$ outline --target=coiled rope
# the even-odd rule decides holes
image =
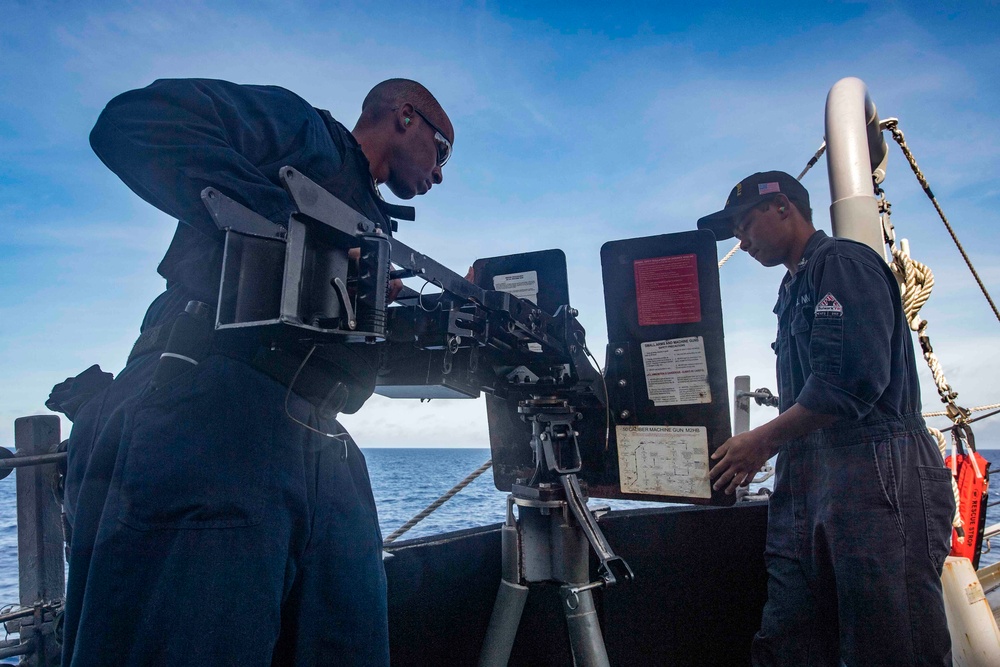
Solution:
[[[933,273],[927,265],[912,259],[905,241],[899,248],[893,240],[889,240],[893,261],[890,267],[899,279],[904,313],[911,330],[917,333],[918,339],[923,356],[932,374],[941,401],[947,405],[944,414],[957,423],[968,417],[969,411],[957,405],[955,400],[959,394],[948,384],[942,365],[934,352],[927,330],[928,322],[920,317],[919,312],[930,296],[934,285]],[[884,220],[889,216],[887,207]]]
[[[1000,312],[994,302],[953,229],[932,191],[926,178],[917,164],[905,140],[903,133],[898,127],[898,119],[890,118],[880,122],[880,129],[888,129],[901,149],[918,181],[934,207],[986,299],[998,321],[1000,321]]]
[[[919,317],[918,312],[929,296],[934,284],[933,275],[928,267],[910,258],[908,245],[903,241],[900,248],[896,248],[894,231],[889,219],[891,205],[885,200],[883,191],[876,186],[876,193],[880,196],[879,206],[886,241],[890,246],[894,260],[892,266],[894,272],[900,278],[905,312],[911,329],[917,332],[922,351],[934,378],[941,401],[946,404],[946,410],[924,413],[923,417],[946,416],[956,425],[952,428],[968,428],[970,414],[975,411],[990,410],[1000,407],[1000,403],[979,406],[969,409],[963,408],[956,403],[957,394],[946,381],[942,367],[934,352],[926,332],[927,322]],[[933,193],[926,178],[919,167],[898,126],[898,119],[890,118],[879,124],[882,130],[888,129],[901,149],[918,181],[934,207],[996,317],[1000,322],[1000,313]],[[956,510],[952,525],[959,530],[963,528],[959,510],[959,494],[956,480],[953,474],[952,481]],[[943,458],[947,458],[945,438],[940,430],[928,426],[928,431],[936,438]],[[954,466],[957,454],[953,446],[952,457]]]
[[[959,406],[955,401],[959,394],[947,383],[942,365],[933,350],[927,330],[928,322],[920,317],[919,311],[928,300],[934,287],[934,274],[927,265],[913,259],[910,255],[908,243],[903,239],[897,247],[895,240],[895,232],[891,219],[891,205],[881,187],[876,182],[875,187],[884,240],[889,246],[893,260],[889,267],[899,280],[902,305],[909,328],[917,334],[923,356],[932,374],[941,401],[946,404],[946,409],[940,413],[950,418],[956,426],[967,425],[970,411]],[[955,475],[951,474],[951,482],[955,505],[952,526],[959,531],[963,531],[963,523],[960,512],[960,494]],[[927,430],[936,439],[943,462],[947,457],[947,443],[941,430],[928,426]],[[907,155],[911,165],[915,164],[911,155]],[[956,452],[952,451],[953,464]],[[925,417],[935,413],[925,413]]]

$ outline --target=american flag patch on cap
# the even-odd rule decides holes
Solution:
[[[759,195],[764,195],[769,194],[776,193],[780,192],[779,182],[770,182],[768,183],[762,183],[758,185]]]

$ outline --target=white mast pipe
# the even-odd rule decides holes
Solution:
[[[831,198],[832,235],[856,240],[870,246],[885,258],[885,246],[874,190],[872,173],[882,164],[888,150],[879,128],[879,119],[864,82],[857,78],[849,77],[840,80],[831,89],[827,97],[825,127],[828,168]]]

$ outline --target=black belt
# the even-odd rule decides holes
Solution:
[[[329,355],[322,353],[311,354],[309,346],[297,346],[289,351],[280,347],[258,345],[243,349],[218,343],[217,339],[205,354],[220,354],[243,362],[274,380],[317,408],[323,416],[334,416],[339,412],[355,412],[371,394],[374,388],[374,369],[361,373],[345,371],[344,366]],[[129,364],[139,356],[147,353],[162,352],[166,349],[171,327],[164,324],[145,329],[137,339],[128,357]],[[334,353],[341,355],[357,354],[346,346],[338,346]],[[308,362],[304,363],[308,354]]]
[[[351,393],[347,384],[320,358],[308,351],[303,352],[297,351],[292,352],[276,348],[260,346],[250,359],[245,359],[238,355],[234,357],[247,363],[256,370],[266,375],[316,407],[322,416],[334,417],[346,408]]]

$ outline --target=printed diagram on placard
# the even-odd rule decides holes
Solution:
[[[709,468],[707,431],[704,427],[640,426],[617,426],[617,437],[621,490],[625,493],[660,495],[696,498],[711,498]]]

